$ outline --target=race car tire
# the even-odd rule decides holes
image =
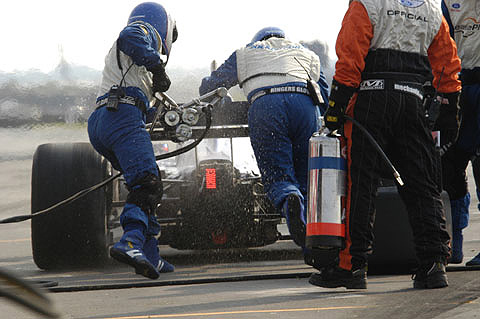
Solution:
[[[379,187],[376,203],[376,216],[374,228],[374,237],[373,252],[369,259],[369,272],[374,273],[391,272],[406,273],[411,272],[418,266],[413,239],[413,235],[405,206],[399,195],[395,186]],[[441,195],[445,210],[447,230],[451,237],[452,222],[450,204],[448,194],[444,191]]]
[[[111,184],[96,190],[79,199],[61,206],[45,214],[40,215],[32,219],[31,226],[31,237],[33,257],[35,264],[42,269],[74,268],[89,265],[99,265],[108,260],[107,248],[108,244],[107,213],[112,201]],[[31,210],[32,214],[46,209],[64,200],[81,191],[97,184],[109,177],[109,164],[102,156],[97,153],[89,143],[51,143],[38,146],[33,157],[31,185]]]

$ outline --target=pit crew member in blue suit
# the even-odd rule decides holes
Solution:
[[[442,10],[450,28],[451,37],[455,40],[462,67],[460,78],[462,85],[462,91],[460,99],[460,104],[463,115],[457,142],[443,156],[442,162],[445,178],[445,188],[450,196],[452,219],[452,255],[448,263],[460,264],[463,260],[463,237],[462,230],[468,226],[470,197],[467,184],[466,169],[469,162],[479,155],[480,147],[480,1],[470,0],[442,0]],[[480,265],[480,253],[474,259],[466,263],[466,265]]]
[[[248,112],[248,122],[250,139],[268,198],[287,220],[287,224],[293,240],[301,247],[305,246],[306,195],[307,191],[308,151],[309,139],[314,132],[318,130],[320,114],[327,108],[324,102],[328,100],[328,85],[322,72],[319,57],[314,53],[300,44],[287,39],[283,30],[276,27],[267,27],[258,31],[249,44],[233,52],[230,56],[219,68],[203,79],[199,91],[203,94],[221,86],[229,88],[239,84],[251,105]],[[319,85],[321,94],[315,105],[307,89],[307,82],[310,78]]]
[[[152,114],[154,108],[149,105],[155,92],[163,92],[169,89],[170,81],[165,70],[172,44],[177,38],[176,24],[162,5],[152,2],[145,2],[136,6],[130,14],[127,25],[120,33],[106,57],[96,110],[90,116],[88,122],[88,132],[91,143],[96,150],[111,162],[114,168],[123,173],[129,192],[120,220],[124,232],[119,242],[115,243],[110,252],[111,257],[135,268],[136,273],[152,279],[158,278],[160,272],[171,272],[175,268],[160,257],[156,237],[161,229],[155,217],[155,210],[161,200],[163,188],[150,137],[145,128],[148,114]]]

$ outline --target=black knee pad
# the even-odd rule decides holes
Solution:
[[[161,200],[163,193],[163,185],[160,177],[153,174],[150,174],[135,182],[133,186],[129,187],[129,193],[126,202],[133,204],[139,207],[147,214],[154,214],[157,207]]]

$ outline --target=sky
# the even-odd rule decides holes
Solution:
[[[168,66],[181,67],[188,69],[209,67],[212,60],[222,63],[233,51],[249,42],[255,33],[263,27],[274,26],[282,28],[290,39],[297,41],[323,40],[329,44],[331,57],[335,59],[334,45],[344,15],[348,6],[348,0],[242,0],[238,1],[224,0],[158,0],[176,20],[179,36],[173,46]],[[62,55],[67,62],[102,70],[105,56],[121,30],[125,26],[131,11],[135,6],[144,1],[118,0],[76,0],[29,0],[25,1],[5,0],[0,3],[0,38],[2,42],[0,53],[0,71],[9,72],[37,69],[43,72],[50,72],[57,66]]]

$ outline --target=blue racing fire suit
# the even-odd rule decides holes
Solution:
[[[283,38],[273,37],[252,43],[235,51],[219,68],[203,79],[200,88],[200,95],[222,86],[229,88],[239,84],[251,105],[248,112],[248,122],[250,139],[268,198],[280,210],[285,198],[292,193],[298,194],[305,204],[307,188],[309,138],[319,127],[318,119],[326,108],[326,104],[315,106],[306,89],[308,79],[312,79],[319,84],[324,102],[328,100],[328,85],[321,69],[319,58],[316,54],[299,44]]]
[[[152,74],[146,70],[162,62],[158,50],[160,45],[157,33],[153,27],[148,24],[135,23],[129,25],[122,30],[117,40],[112,47],[106,57],[99,97],[97,99],[97,108],[90,116],[88,122],[88,132],[91,143],[98,152],[108,159],[114,168],[123,173],[127,186],[131,191],[141,186],[140,181],[150,175],[160,178],[150,137],[145,128],[147,115],[155,111],[150,106],[149,98],[153,96],[152,87]],[[123,240],[135,243],[142,247],[146,240],[151,241],[152,237],[159,234],[160,227],[153,213],[149,214],[134,203],[129,203],[128,200],[119,219],[124,230]],[[122,88],[124,97],[119,100],[117,110],[108,109],[105,105],[111,93],[110,89],[115,84]],[[146,256],[150,253],[145,251]]]
[[[461,230],[468,226],[470,197],[468,190],[466,171],[469,161],[478,156],[480,149],[480,19],[480,2],[471,0],[442,0],[442,7],[443,13],[449,25],[451,36],[456,42],[462,67],[460,78],[462,82],[462,91],[460,99],[460,105],[462,113],[462,119],[457,142],[444,156],[442,163],[444,167],[444,185],[450,197],[451,202],[453,235],[452,242],[452,262],[461,262],[463,257],[462,248],[463,236]]]

